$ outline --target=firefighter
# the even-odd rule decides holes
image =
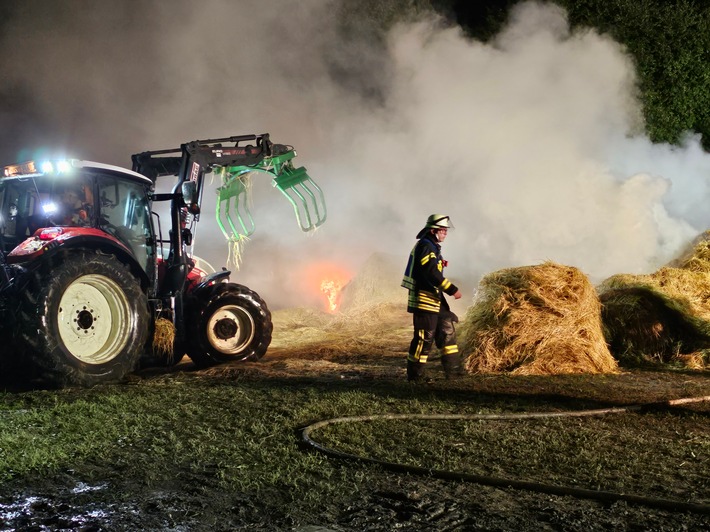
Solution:
[[[453,226],[449,216],[441,214],[433,214],[428,217],[425,227],[417,234],[418,241],[411,252],[402,283],[409,291],[407,311],[413,314],[414,335],[409,348],[407,360],[407,379],[414,382],[425,380],[424,369],[434,343],[440,352],[442,363],[447,379],[459,373],[459,354],[456,338],[454,324],[458,319],[451,310],[443,294],[451,295],[456,299],[462,298],[460,290],[444,276],[443,271],[448,262],[441,257],[441,246],[449,231]]]

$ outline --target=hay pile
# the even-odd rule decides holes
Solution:
[[[594,288],[585,275],[576,268],[548,262],[541,265],[506,269],[491,273],[481,280],[474,305],[469,309],[462,325],[459,346],[465,360],[464,367],[469,372],[510,372],[516,374],[611,373],[617,371],[617,364],[607,348],[601,325],[601,306]]]
[[[402,259],[389,254],[381,253],[374,253],[363,264],[357,274],[341,291],[339,308],[341,312],[363,310],[384,304],[399,304],[406,308],[407,295],[405,290],[400,285],[405,267],[402,263]]]
[[[312,358],[323,358],[367,355],[367,357],[398,356],[404,360],[404,352],[409,344],[402,339],[411,336],[411,315],[407,314],[403,304],[378,303],[367,309],[362,308],[332,314],[302,308],[277,310],[273,313],[274,331],[271,348],[287,350],[291,357]]]
[[[311,309],[286,309],[273,312],[274,332],[271,348],[284,348],[292,356],[316,358],[355,356],[379,357],[392,355],[404,358],[403,352],[408,344],[402,341],[402,335],[411,336],[411,316],[406,311],[407,292],[399,286],[404,268],[392,255],[378,253],[371,256],[363,265],[356,276],[343,288],[340,298],[339,310],[333,314]]]
[[[668,264],[667,267],[679,268],[706,273],[710,273],[710,231],[706,231],[695,238],[691,244],[675,259]]]
[[[704,369],[710,361],[710,242],[707,231],[695,241],[693,247],[665,267],[650,275],[615,275],[604,281],[598,288],[599,295],[603,308],[602,313],[605,335],[612,352],[622,365],[632,366],[637,365],[679,363],[691,369]]]

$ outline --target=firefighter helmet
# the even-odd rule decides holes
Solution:
[[[442,214],[433,214],[428,217],[425,227],[417,234],[417,239],[421,238],[431,229],[444,229],[442,228],[450,229],[454,228],[449,216]]]

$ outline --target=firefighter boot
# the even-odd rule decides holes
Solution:
[[[448,380],[455,379],[461,377],[463,374],[460,363],[460,358],[459,354],[450,354],[448,355],[442,355],[441,360],[442,364],[445,374],[445,378]]]
[[[407,363],[407,380],[410,382],[431,382],[425,375],[425,364],[419,362],[408,360]]]

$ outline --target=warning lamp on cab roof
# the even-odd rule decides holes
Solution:
[[[55,173],[66,173],[70,171],[73,165],[71,160],[63,159],[61,160],[47,160],[40,163],[33,161],[5,166],[3,173],[4,177],[11,177],[29,175],[37,175]]]

